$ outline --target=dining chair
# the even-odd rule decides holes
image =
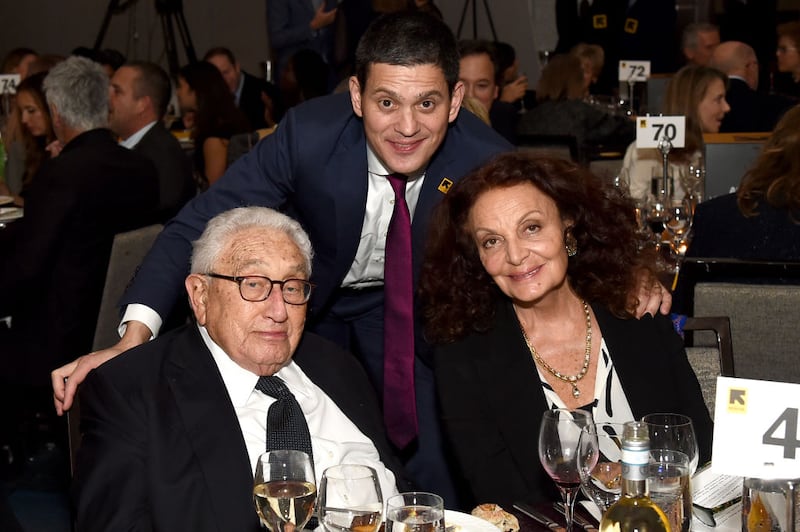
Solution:
[[[684,333],[699,331],[708,331],[713,332],[716,338],[716,344],[705,346],[689,346],[685,347],[687,356],[700,384],[704,400],[712,417],[714,416],[716,389],[716,380],[718,376],[734,377],[734,364],[732,343],[729,318],[725,316],[718,317],[688,318],[683,327]]]
[[[530,134],[526,135],[518,135],[516,143],[519,150],[528,153],[533,153],[537,155],[544,155],[563,159],[575,162],[582,162],[576,137],[571,135],[545,135]]]
[[[122,233],[115,235],[110,256],[93,343],[93,350],[103,349],[117,343],[119,336],[117,331],[120,317],[118,311],[117,306],[128,284],[157,236],[163,227],[160,223]]]

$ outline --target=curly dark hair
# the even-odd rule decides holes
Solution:
[[[467,176],[454,186],[436,209],[431,220],[426,259],[422,269],[419,292],[428,340],[438,343],[450,343],[472,332],[484,332],[491,327],[497,301],[504,297],[482,265],[476,244],[467,227],[468,217],[478,197],[489,190],[529,183],[555,201],[562,218],[574,220],[570,231],[577,241],[578,254],[568,260],[567,277],[572,287],[581,298],[604,305],[616,315],[630,317],[639,301],[629,295],[635,291],[637,274],[641,269],[656,274],[655,249],[647,246],[637,231],[634,202],[619,193],[617,189],[576,164],[560,159],[533,156],[523,153],[507,153],[499,156]]]
[[[759,203],[763,201],[777,209],[786,209],[796,223],[800,223],[800,106],[795,106],[781,118],[762,150],[755,164],[744,176],[737,192],[737,201],[739,209],[745,217],[757,216]]]

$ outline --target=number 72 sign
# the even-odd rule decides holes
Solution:
[[[719,377],[717,383],[712,467],[715,473],[761,478],[800,478],[800,434],[798,430],[800,419],[800,384]]]
[[[20,81],[20,74],[6,74],[4,75],[0,75],[0,94],[16,94],[16,88]]]

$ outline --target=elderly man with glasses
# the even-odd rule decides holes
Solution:
[[[78,525],[81,530],[260,530],[252,495],[254,467],[261,452],[282,448],[306,449],[312,456],[318,481],[325,467],[341,463],[369,465],[375,469],[385,496],[396,493],[395,476],[387,466],[399,471],[386,439],[374,392],[364,371],[353,356],[315,335],[303,332],[307,303],[311,294],[311,243],[297,222],[269,208],[249,207],[224,212],[211,220],[192,251],[191,270],[184,284],[197,322],[122,355],[92,372],[81,388],[83,438],[75,479]],[[272,409],[279,409],[284,417],[275,420]]]

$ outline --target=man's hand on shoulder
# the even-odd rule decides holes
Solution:
[[[669,290],[663,286],[653,274],[646,270],[641,270],[638,274],[638,293],[635,294],[638,300],[638,304],[635,313],[637,319],[649,314],[654,317],[659,312],[665,315],[669,314],[672,302],[672,296]]]
[[[59,416],[71,408],[79,384],[84,381],[89,372],[115,357],[121,353],[146,342],[153,335],[148,327],[137,321],[127,322],[125,333],[119,342],[113,346],[83,356],[51,372],[51,382],[53,387],[54,401],[56,411]]]

